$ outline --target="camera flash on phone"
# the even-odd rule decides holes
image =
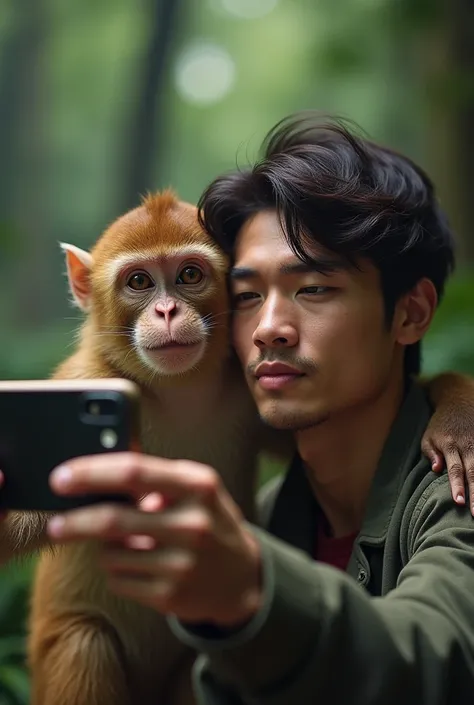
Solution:
[[[116,432],[111,429],[105,429],[101,431],[100,438],[101,443],[104,448],[111,449],[115,447],[117,443],[118,438]]]

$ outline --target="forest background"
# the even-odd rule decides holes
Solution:
[[[183,199],[195,202],[208,182],[219,173],[246,164],[257,155],[261,138],[274,123],[293,111],[314,108],[353,119],[371,136],[405,152],[426,168],[434,180],[457,235],[458,267],[424,347],[424,373],[450,369],[474,374],[474,237],[471,224],[474,187],[474,3],[470,0],[81,0],[1,0],[0,5],[0,332],[0,379],[46,378],[56,364],[67,355],[80,321],[77,313],[70,307],[59,240],[88,249],[110,221],[139,202],[140,193],[172,185]],[[29,702],[28,676],[24,664],[25,619],[32,563],[27,562],[0,570],[0,705],[22,705]]]

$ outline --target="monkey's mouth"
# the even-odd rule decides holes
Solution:
[[[144,346],[144,349],[150,352],[166,353],[171,352],[183,352],[189,350],[196,347],[202,343],[202,341],[190,341],[185,343],[176,341],[170,341],[163,344],[159,344],[147,346]]]

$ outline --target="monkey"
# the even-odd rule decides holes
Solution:
[[[146,197],[138,207],[120,217],[107,228],[89,253],[69,244],[62,244],[73,302],[86,314],[75,351],[54,371],[53,378],[61,379],[125,377],[137,383],[141,391],[141,448],[146,454],[201,462],[214,467],[248,520],[255,519],[254,502],[259,451],[271,444],[283,460],[289,458],[293,449],[290,434],[266,428],[260,420],[240,366],[230,344],[231,305],[226,277],[230,261],[199,225],[196,206],[179,201],[171,190]],[[32,678],[32,705],[132,705],[191,705],[194,701],[188,675],[195,655],[172,636],[165,618],[147,608],[111,594],[98,564],[99,547],[92,543],[49,548],[45,536],[46,515],[12,513],[1,552],[14,547],[23,552],[42,549],[33,584],[28,641],[28,657]],[[437,395],[438,403],[444,393],[442,386]]]
[[[62,244],[73,302],[86,314],[76,351],[58,367],[52,377],[59,379],[125,377],[137,383],[141,391],[140,414],[140,439],[142,452],[156,456],[196,460],[215,468],[247,519],[253,519],[259,452],[266,434],[230,343],[230,304],[227,283],[228,259],[198,224],[196,207],[178,200],[171,190],[146,197],[139,207],[115,220],[88,253],[70,244]],[[194,657],[171,633],[163,616],[110,593],[98,564],[98,548],[92,544],[62,546],[41,554],[33,584],[28,645],[32,685],[32,705],[161,705],[189,705],[193,702],[188,671]]]

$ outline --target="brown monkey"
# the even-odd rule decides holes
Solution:
[[[248,518],[252,517],[258,456],[262,429],[239,366],[229,345],[230,306],[226,281],[228,261],[198,224],[196,207],[177,201],[171,191],[145,199],[142,206],[119,218],[100,239],[90,254],[70,245],[64,245],[72,297],[87,315],[76,352],[57,369],[54,378],[128,377],[142,388],[141,443],[143,452],[166,457],[192,459],[214,466]],[[34,705],[116,705],[169,703],[170,677],[188,653],[169,632],[165,619],[156,613],[110,594],[97,562],[95,545],[74,545],[43,553],[38,566],[33,592],[29,646]]]

